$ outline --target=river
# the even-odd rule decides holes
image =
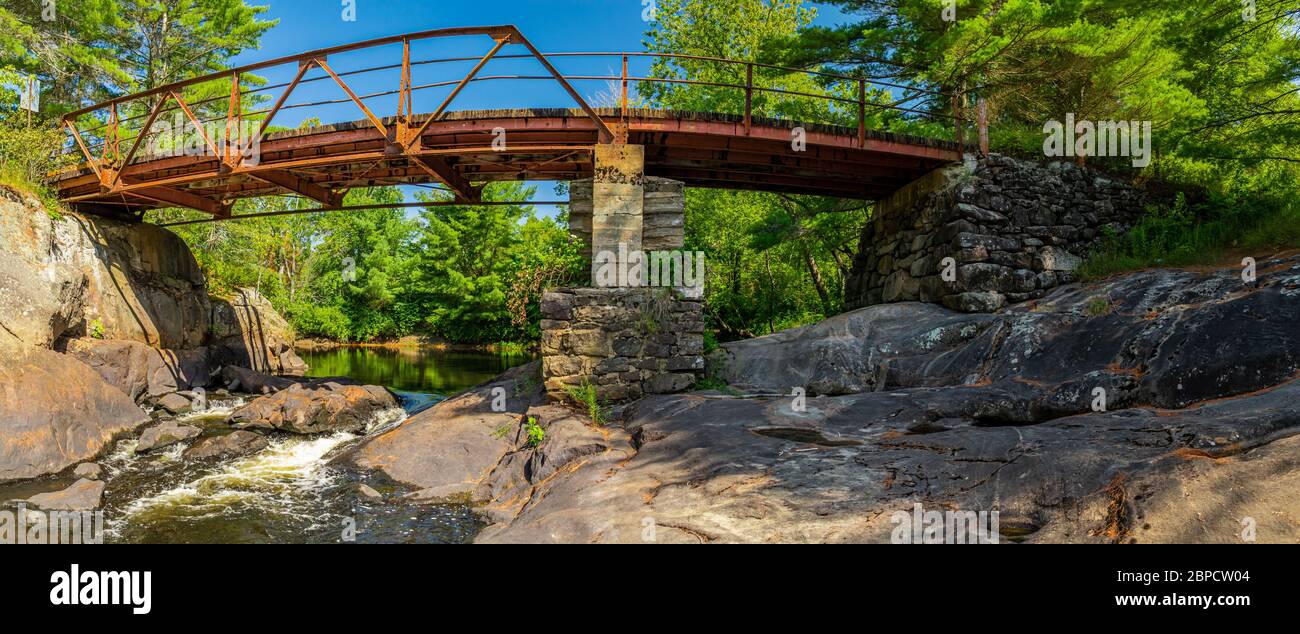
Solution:
[[[412,505],[399,500],[406,488],[370,474],[363,481],[385,495],[385,501],[374,502],[356,494],[360,476],[329,464],[331,459],[363,439],[399,424],[409,415],[530,360],[527,355],[421,349],[341,348],[303,354],[313,377],[342,376],[390,388],[401,397],[403,407],[376,416],[365,434],[340,433],[317,436],[273,434],[268,448],[251,456],[213,463],[182,460],[181,452],[192,443],[182,443],[148,455],[135,455],[135,438],[118,440],[99,461],[105,468],[104,525],[106,543],[336,543],[341,542],[458,543],[470,540],[483,525],[470,509],[461,505]],[[175,417],[178,422],[203,428],[205,437],[230,432],[225,420],[233,410],[248,401],[248,396],[213,397],[208,411]],[[0,485],[0,500],[24,499],[37,493],[62,489],[76,480],[68,475]]]

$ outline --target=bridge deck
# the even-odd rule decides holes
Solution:
[[[515,180],[573,180],[593,175],[592,147],[600,140],[596,123],[580,109],[453,111],[432,123],[421,138],[419,158],[400,154],[368,119],[268,134],[260,145],[259,164],[231,169],[214,156],[139,156],[121,172],[121,181],[109,192],[86,164],[55,176],[60,198],[82,210],[94,213],[131,214],[154,208],[175,206],[178,199],[223,203],[234,199],[304,190],[320,192],[383,185],[436,183],[435,172],[473,183]],[[627,142],[646,146],[646,174],[680,180],[692,186],[826,195],[877,200],[944,163],[961,159],[956,143],[869,131],[860,145],[857,129],[805,124],[806,151],[792,149],[794,122],[754,118],[747,135],[742,116],[652,110],[630,110]],[[618,109],[595,109],[611,127],[621,121]],[[506,130],[504,149],[492,146],[497,128]],[[415,115],[413,123],[422,123],[429,115]],[[393,118],[383,121],[392,130]]]

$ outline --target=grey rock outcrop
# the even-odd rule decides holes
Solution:
[[[299,376],[305,374],[308,368],[294,350],[295,335],[291,327],[266,298],[252,288],[242,288],[227,297],[214,299],[211,327],[212,345],[224,365],[233,365],[261,372]]]
[[[422,489],[424,498],[431,500],[471,496],[507,453],[514,449],[521,420],[528,407],[543,400],[539,380],[540,364],[535,362],[511,370],[497,379],[442,402],[408,419],[395,428],[367,441],[344,457],[345,462],[370,470],[379,470],[394,480]],[[504,388],[507,395],[505,412],[492,411],[492,390],[495,386]],[[529,384],[531,389],[517,391],[517,387]]]
[[[79,478],[94,480],[98,480],[102,478],[103,472],[103,467],[96,463],[87,462],[79,465],[75,468],[73,474]]]
[[[204,276],[184,242],[170,231],[150,224],[120,222],[102,218],[91,219],[74,214],[50,216],[37,200],[0,187],[0,234],[6,237],[4,248],[0,248],[0,322],[0,349],[18,346],[49,348],[61,337],[95,336],[99,338],[136,341],[158,348],[189,349],[204,345],[210,312]]]

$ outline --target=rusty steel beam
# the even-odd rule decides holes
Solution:
[[[285,189],[326,204],[328,189],[352,186],[346,175],[367,174],[377,165],[384,174],[411,182],[443,182],[463,201],[473,200],[479,190],[471,183],[539,178],[558,174],[569,179],[591,174],[591,162],[572,160],[573,152],[589,152],[600,136],[596,123],[577,109],[548,116],[530,116],[504,110],[499,117],[490,112],[431,122],[422,140],[424,146],[415,156],[392,152],[387,139],[365,120],[339,124],[328,132],[292,131],[271,135],[262,144],[259,164],[228,166],[209,157],[169,156],[143,160],[122,170],[121,183],[111,190],[104,190],[92,164],[55,177],[62,200],[88,205],[118,200],[124,194],[156,188],[194,188],[190,195],[217,197],[227,200]],[[913,143],[902,136],[896,139],[870,138],[862,148],[854,129],[822,128],[809,132],[806,152],[791,152],[788,127],[754,122],[748,137],[739,118],[720,120],[646,111],[632,111],[629,142],[647,146],[647,173],[667,176],[669,171],[696,185],[799,192],[823,193],[853,197],[886,193],[960,155],[952,143]],[[512,143],[503,151],[483,144],[483,135],[497,126],[512,130]],[[306,179],[290,172],[301,169],[316,170],[320,173]],[[165,201],[149,197],[165,205],[178,204],[173,197]],[[619,116],[622,110],[601,111]]]
[[[378,38],[290,55],[167,84],[145,91],[119,97],[68,113],[64,118],[74,118],[114,104],[119,104],[142,98],[170,92],[238,74],[245,74],[274,67],[352,51],[398,43],[404,40],[413,40],[474,35],[500,36],[519,32],[513,25],[497,25],[493,26],[444,28]]]
[[[476,201],[481,200],[481,188],[476,188],[456,172],[452,166],[440,157],[432,155],[413,155],[409,157],[414,164],[424,170],[447,186],[460,200],[469,201]]]
[[[172,188],[160,187],[151,187],[125,192],[130,195],[150,200],[172,206],[184,207],[208,213],[220,217],[228,217],[230,213],[230,206],[217,201]]]
[[[87,159],[88,164],[96,175],[102,179],[101,171],[93,155],[87,147],[82,137],[73,120],[64,120],[64,125],[71,131],[76,142]]]
[[[334,207],[339,205],[344,197],[344,193],[336,192],[286,171],[280,170],[263,170],[248,173],[254,178],[266,182],[315,201],[326,207]]]
[[[280,110],[292,91],[298,86],[305,74],[316,61],[312,60],[300,64],[296,74],[261,123],[255,137],[241,151],[237,162],[241,163],[248,158],[248,151],[253,147],[258,147],[265,134],[266,130],[275,116]]]
[[[169,94],[172,99],[176,101],[178,105],[196,127],[196,129],[214,155],[220,159],[221,155],[221,151],[217,148],[216,144],[212,141],[203,125],[194,114],[186,103],[184,102],[179,93],[174,92]]]

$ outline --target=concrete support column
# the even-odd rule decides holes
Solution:
[[[591,243],[593,259],[592,279],[596,281],[597,269],[596,256],[604,252],[612,253],[620,271],[640,262],[629,260],[642,249],[644,206],[644,174],[645,158],[643,145],[598,144],[595,149],[595,165],[592,187]]]

